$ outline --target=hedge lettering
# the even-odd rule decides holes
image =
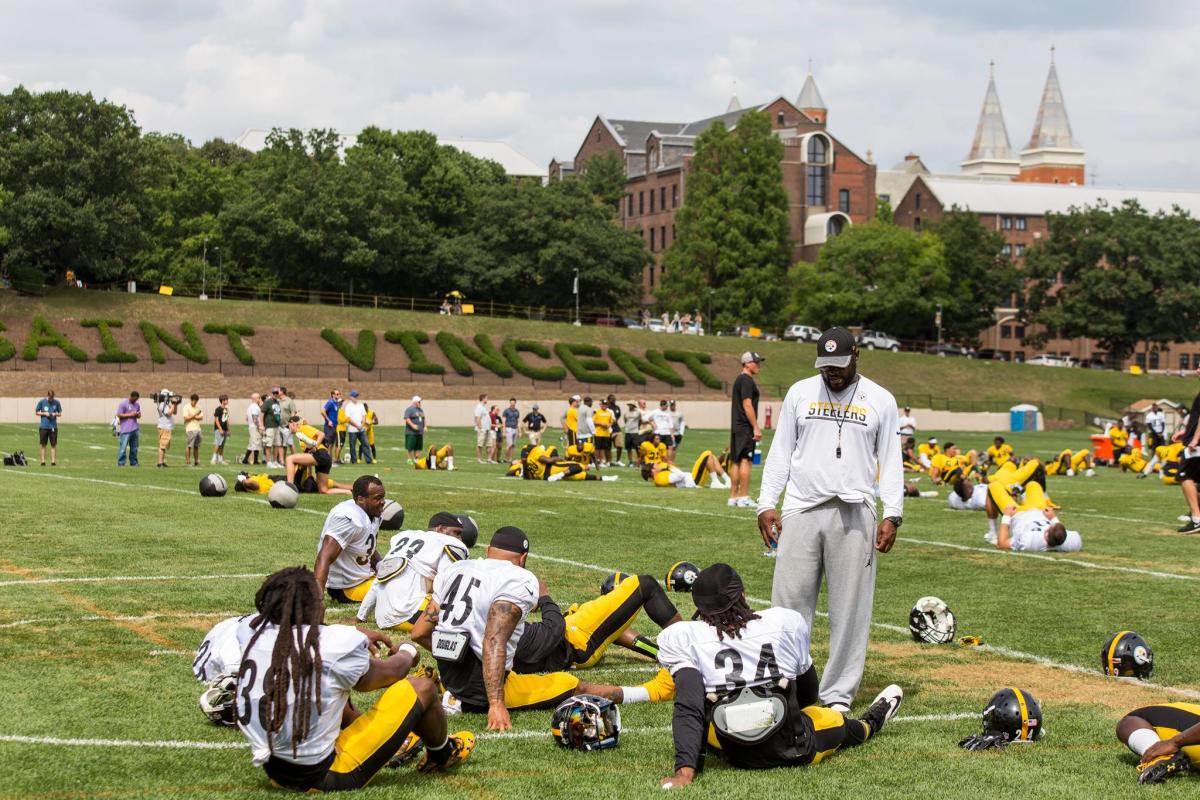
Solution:
[[[420,346],[429,342],[429,335],[423,331],[407,330],[386,330],[383,337],[387,342],[401,345],[409,359],[409,368],[410,372],[421,374],[440,375],[445,372],[444,368],[440,365],[430,361]]]
[[[30,332],[22,351],[22,359],[26,361],[37,361],[41,347],[57,347],[72,360],[80,363],[88,361],[88,355],[81,349],[75,345],[42,316],[35,316],[32,322]]]
[[[16,347],[6,338],[0,337],[0,362],[9,360],[16,355]],[[0,321],[0,332],[7,330],[6,326]]]
[[[550,381],[555,382],[563,380],[567,374],[566,369],[560,366],[552,366],[540,367],[529,364],[519,353],[524,352],[532,353],[544,359],[549,359],[551,355],[550,349],[540,342],[530,340],[506,338],[502,345],[501,350],[506,359],[518,373],[535,381]]]
[[[376,349],[376,336],[374,331],[363,329],[359,331],[357,347],[351,347],[341,335],[331,328],[323,328],[320,335],[326,341],[352,365],[362,371],[370,371],[374,369]]]
[[[435,340],[456,372],[463,376],[473,376],[473,370],[469,363],[468,359],[499,376],[506,378],[513,376],[512,369],[501,353],[495,347],[488,336],[476,333],[474,340],[479,349],[474,348],[458,336],[442,330],[436,335]]]
[[[684,364],[702,384],[711,389],[720,390],[724,388],[724,384],[703,365],[712,363],[712,358],[706,353],[699,353],[690,351],[668,350],[663,353],[666,360]]]
[[[251,325],[208,323],[203,327],[205,332],[211,334],[226,334],[231,351],[243,366],[252,366],[256,360],[246,347],[241,337],[254,335],[255,330]]]
[[[671,366],[667,364],[662,354],[656,350],[647,350],[644,359],[636,356],[622,349],[610,347],[608,351],[609,356],[612,360],[629,378],[635,384],[644,385],[648,375],[672,386],[679,387],[684,386],[684,381]]]
[[[184,341],[179,340],[160,327],[144,320],[139,323],[139,327],[148,345],[152,362],[165,364],[166,358],[162,348],[162,343],[186,360],[200,364],[207,364],[209,359],[206,349],[195,328],[190,322],[181,323],[181,331],[184,337]]]
[[[607,371],[609,363],[603,358],[599,347],[589,344],[559,342],[554,345],[554,352],[566,367],[578,381],[586,383],[619,385],[626,383],[625,376]]]
[[[122,320],[85,319],[80,322],[81,327],[98,329],[100,340],[103,348],[101,353],[96,356],[96,361],[102,363],[134,363],[138,361],[138,357],[134,354],[120,350],[115,338],[111,332],[111,328],[119,328],[124,326]]]

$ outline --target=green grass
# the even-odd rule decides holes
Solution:
[[[955,410],[974,410],[964,401],[1029,402],[1110,415],[1112,399],[1126,403],[1146,397],[1188,401],[1196,391],[1195,381],[1160,375],[1137,376],[1106,370],[1066,369],[955,358],[936,358],[922,354],[863,351],[861,371],[918,407],[942,407],[949,398]],[[768,395],[780,395],[794,381],[813,374],[814,345],[784,342],[753,342],[742,339],[708,336],[702,339],[649,332],[480,316],[449,317],[426,313],[319,305],[320,325],[339,331],[413,329],[433,333],[444,329],[468,340],[477,333],[550,342],[577,342],[624,348],[640,356],[647,349],[676,348],[720,354],[737,354],[752,348],[766,355],[759,381]],[[41,314],[51,320],[102,317],[134,321],[146,319],[160,325],[191,321],[199,328],[210,322],[281,328],[314,328],[313,306],[307,304],[209,300],[60,289],[43,298],[22,297],[10,292],[0,292],[0,320],[8,323],[9,330],[3,334],[19,349],[28,331],[27,325],[13,325],[13,319]],[[733,375],[718,375],[723,380],[732,381]]]
[[[959,635],[980,634],[993,649],[916,646],[905,631],[876,626],[859,705],[893,680],[908,692],[901,718],[874,741],[811,769],[746,774],[713,760],[688,797],[760,798],[800,792],[811,797],[975,798],[1090,797],[1136,789],[1132,757],[1114,740],[1113,725],[1123,711],[1144,703],[1185,699],[1162,686],[1200,691],[1193,608],[1200,571],[1200,539],[1173,534],[1179,490],[1103,468],[1095,478],[1050,478],[1064,520],[1084,533],[1085,552],[1047,560],[1000,553],[985,547],[983,514],[947,511],[944,500],[909,500],[896,550],[880,559],[875,623],[904,627],[912,601],[927,593],[943,597],[959,616]],[[59,468],[0,469],[5,538],[0,574],[0,681],[5,687],[0,735],[94,740],[241,743],[240,734],[208,725],[195,706],[199,688],[190,673],[191,652],[216,620],[249,610],[261,576],[282,566],[312,563],[322,513],[336,501],[304,495],[300,510],[282,511],[233,493],[222,499],[201,499],[195,487],[205,468],[184,469],[175,450],[168,470],[155,470],[153,450],[143,447],[140,469],[115,469],[115,441],[104,426],[64,426]],[[617,483],[533,483],[499,477],[500,467],[476,465],[468,430],[438,431],[458,448],[455,473],[416,472],[404,465],[397,429],[381,429],[379,474],[416,525],[438,510],[471,511],[486,532],[510,523],[529,531],[533,552],[530,565],[563,604],[594,596],[607,569],[661,575],[674,560],[728,561],[742,571],[751,597],[769,598],[773,562],[764,558],[751,511],[727,508],[723,492],[654,489],[620,468]],[[451,776],[423,778],[408,770],[381,774],[364,797],[595,798],[651,796],[671,765],[670,706],[626,706],[620,749],[593,755],[560,752],[548,735],[549,711],[516,714],[515,729],[530,738],[482,738],[472,759]],[[0,799],[47,797],[276,797],[244,750],[51,745],[0,740]],[[1049,733],[1044,742],[998,754],[965,754],[954,743],[979,727],[975,719],[944,719],[941,715],[978,714],[994,689],[1022,685],[1040,697]],[[1157,655],[1154,689],[1032,662],[1032,657],[1092,670],[1106,636],[1128,626],[1147,636]],[[653,665],[623,652],[610,652],[588,678],[631,685],[653,675]],[[1009,435],[1019,454],[1049,455],[1086,441],[1080,433]],[[37,451],[31,425],[0,425],[0,450]],[[681,462],[725,439],[719,432],[692,431],[681,452]],[[20,585],[23,579],[167,575],[160,579]],[[817,617],[813,651],[819,669],[826,658],[827,624]],[[1164,798],[1194,794],[1195,780],[1182,779],[1155,791]],[[465,714],[451,724],[484,732],[485,718]],[[962,446],[983,447],[989,435],[953,435]],[[334,474],[344,481],[360,470],[342,465]],[[675,596],[685,617],[693,610],[686,595]],[[329,617],[346,621],[353,610],[340,606]],[[636,627],[653,635],[654,625],[642,617]]]

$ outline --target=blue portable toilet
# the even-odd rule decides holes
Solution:
[[[1034,432],[1038,430],[1038,407],[1031,404],[1020,404],[1010,408],[1010,432]]]

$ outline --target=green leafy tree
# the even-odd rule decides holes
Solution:
[[[1003,235],[984,226],[977,214],[953,207],[931,231],[942,241],[950,282],[947,301],[943,301],[943,331],[946,338],[974,343],[982,331],[994,323],[994,308],[1008,304],[1021,285],[1021,276],[1008,259],[1002,256]]]
[[[889,201],[877,196],[876,201],[875,219],[884,223],[894,223],[894,211]]]
[[[707,308],[709,297],[716,326],[745,323],[771,326],[781,322],[787,294],[780,290],[786,280],[791,248],[788,238],[788,203],[779,161],[783,158],[783,145],[773,133],[767,115],[755,111],[743,115],[732,133],[718,122],[698,137],[684,203],[677,217],[677,238],[664,256],[662,284],[657,296],[661,306],[670,309]]]
[[[622,158],[615,152],[606,152],[594,156],[587,160],[583,180],[593,195],[602,203],[612,208],[615,213],[625,193],[626,174]]]

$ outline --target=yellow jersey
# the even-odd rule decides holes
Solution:
[[[575,435],[578,431],[578,408],[574,407],[569,407],[566,413],[565,422],[565,429]]]
[[[939,452],[931,457],[931,463],[933,468],[937,469],[943,477],[949,472],[960,465],[959,457],[955,456],[949,456]]]
[[[1127,431],[1113,426],[1108,430],[1107,435],[1112,441],[1114,448],[1124,448],[1127,444],[1129,435]]]
[[[643,463],[651,464],[665,462],[667,455],[667,447],[663,442],[656,446],[650,441],[640,443],[639,452]]]
[[[656,487],[671,488],[672,484],[670,480],[671,474],[670,469],[662,469],[653,475],[653,482]]]
[[[602,406],[593,413],[593,423],[595,427],[595,434],[597,438],[610,438],[612,434],[612,427],[615,418],[611,410]]]
[[[295,436],[304,447],[305,452],[310,452],[317,449],[327,449],[324,444],[318,444],[317,436],[323,432],[305,422],[298,426]]]
[[[339,408],[337,420],[336,431],[339,433],[344,433],[347,429],[347,424],[348,420],[344,408]]]
[[[1011,446],[1006,443],[997,447],[994,445],[988,447],[986,452],[994,465],[1001,466],[1011,460],[1014,452]]]
[[[930,445],[926,443],[923,443],[918,445],[917,449],[919,454],[924,455],[932,460],[933,457],[941,454],[941,449],[939,445]]]
[[[374,431],[375,427],[378,422],[376,414],[373,410],[367,409],[364,418],[364,426],[367,436],[368,445],[375,445],[375,436]]]
[[[533,479],[544,479],[547,475],[547,466],[538,460],[549,455],[545,447],[539,445],[531,449],[525,459],[525,464],[526,474]]]
[[[577,445],[569,445],[566,450],[565,457],[567,460],[579,463],[585,466],[590,465],[592,460],[591,453]],[[594,448],[587,448],[594,452]]]

